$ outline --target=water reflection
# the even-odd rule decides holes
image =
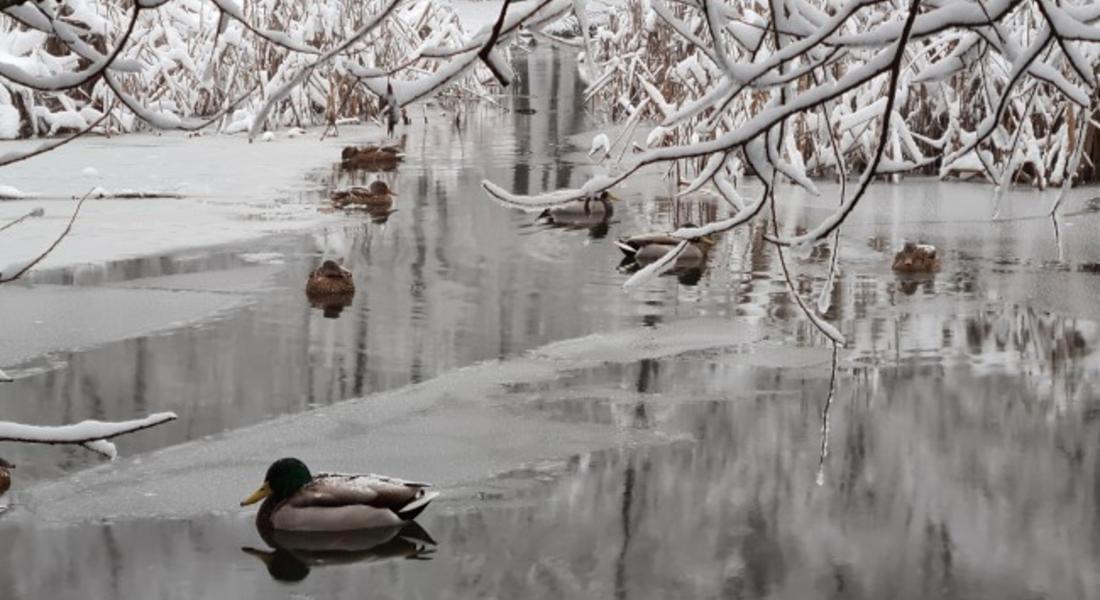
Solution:
[[[430,560],[437,543],[423,528],[413,521],[403,526],[339,532],[294,532],[257,529],[263,539],[272,549],[266,550],[249,547],[240,548],[244,553],[260,560],[273,579],[283,582],[300,582],[308,576],[313,568],[375,562],[395,559]]]

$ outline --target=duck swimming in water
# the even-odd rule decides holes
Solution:
[[[673,249],[683,240],[673,236],[669,233],[646,233],[618,239],[615,244],[624,254],[628,260],[632,260],[641,265],[647,265],[657,260]],[[717,241],[712,233],[691,241],[677,259],[677,266],[689,266],[695,264],[701,264],[705,259],[710,249]],[[698,226],[690,223],[684,223],[682,228],[693,228]]]
[[[405,155],[399,146],[393,145],[366,145],[364,146],[349,146],[344,148],[342,152],[341,166],[347,169],[379,170],[388,171],[394,170]]]
[[[332,260],[325,260],[320,267],[311,272],[307,280],[306,291],[307,296],[314,297],[340,295],[353,295],[355,290],[352,273]]]
[[[936,247],[931,245],[911,242],[906,242],[904,246],[895,256],[892,267],[894,271],[905,273],[932,273],[939,270],[941,263]]]
[[[262,486],[239,504],[246,506],[264,500],[256,517],[257,527],[263,530],[306,531],[337,531],[400,526],[416,518],[439,493],[427,491],[429,484],[412,482],[374,474],[358,475],[323,473],[313,475],[301,460],[294,458],[284,458],[274,462],[267,471]]]
[[[15,465],[10,463],[3,459],[0,459],[0,496],[7,492],[11,484],[11,475],[9,470],[15,468]]]

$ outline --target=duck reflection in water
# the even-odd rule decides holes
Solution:
[[[619,270],[626,273],[632,273],[656,261],[674,249],[682,240],[673,236],[669,233],[646,233],[619,239],[615,243],[625,256],[619,266]],[[682,285],[696,285],[700,280],[705,270],[707,257],[711,248],[717,241],[716,237],[712,234],[691,241],[677,258],[673,267],[663,274],[676,276]],[[683,223],[682,228],[693,228],[698,226],[691,223]]]
[[[332,260],[325,260],[320,267],[310,273],[305,290],[308,301],[312,307],[322,309],[325,317],[334,319],[339,317],[343,309],[350,305],[354,297],[355,289],[352,273]]]
[[[618,199],[610,193],[605,190],[596,197],[571,202],[558,206],[547,208],[539,216],[536,222],[556,227],[568,229],[587,229],[591,238],[596,239],[602,239],[607,235],[613,211],[612,201]]]
[[[300,582],[308,576],[312,568],[360,563],[372,563],[395,559],[429,560],[437,547],[436,541],[417,522],[410,522],[399,526],[335,532],[313,532],[276,530],[257,526],[260,537],[273,549],[265,550],[244,546],[241,551],[262,561],[273,579],[285,582]]]

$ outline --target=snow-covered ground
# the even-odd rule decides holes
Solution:
[[[273,142],[249,144],[245,137],[217,135],[189,138],[181,134],[136,134],[112,138],[86,137],[56,150],[0,170],[0,184],[26,197],[19,200],[0,200],[0,225],[40,207],[45,209],[45,217],[29,219],[0,233],[0,272],[9,273],[41,253],[65,227],[79,197],[96,187],[108,191],[166,192],[183,198],[129,199],[89,199],[83,207],[70,235],[39,265],[38,269],[101,263],[113,259],[158,254],[174,250],[243,241],[278,232],[308,229],[341,217],[318,212],[317,191],[321,184],[307,180],[308,173],[337,163],[342,145],[380,138],[377,130],[361,126],[341,128],[341,137],[319,141],[320,129],[311,130],[308,135],[292,138],[276,134]],[[0,153],[31,147],[40,141],[0,143]]]

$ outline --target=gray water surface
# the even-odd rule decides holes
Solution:
[[[697,281],[667,276],[627,293],[610,238],[726,216],[728,208],[711,200],[672,200],[653,177],[627,190],[608,223],[560,229],[488,200],[478,183],[486,177],[520,193],[578,184],[594,168],[584,154],[592,123],[577,99],[582,88],[569,55],[541,50],[532,55],[513,102],[537,113],[464,109],[461,128],[452,127],[454,106],[413,111],[405,164],[384,176],[400,194],[385,224],[363,218],[315,235],[270,238],[259,244],[119,262],[92,273],[42,273],[31,287],[2,290],[2,311],[33,314],[55,333],[35,336],[36,352],[19,332],[0,333],[0,351],[13,353],[18,382],[0,387],[4,419],[48,424],[174,409],[180,421],[120,439],[120,464],[81,471],[103,461],[82,448],[0,445],[0,455],[20,464],[12,508],[1,516],[0,598],[850,598],[1090,598],[1100,594],[1100,404],[1096,401],[1100,245],[1094,235],[1099,207],[1086,193],[1072,196],[1057,223],[1043,217],[1051,195],[918,180],[876,186],[842,231],[839,274],[825,314],[849,340],[831,378],[832,349],[789,299],[765,220],[723,237]],[[253,488],[281,442],[264,434],[293,428],[297,412],[302,420],[362,416],[341,438],[302,432],[286,441],[333,468],[356,468],[438,480],[445,495],[419,519],[433,543],[418,537],[334,542],[328,550],[296,553],[271,547],[233,503]],[[358,292],[336,320],[307,305],[301,285],[321,256],[340,256],[355,274]],[[779,220],[787,230],[815,225],[836,206],[836,186],[824,185],[819,199],[786,188],[780,196]],[[942,272],[925,278],[896,277],[889,269],[891,254],[907,238],[936,243],[945,258]],[[831,247],[789,254],[798,291],[814,302],[823,288]],[[366,182],[379,175],[334,171],[314,175],[324,183]],[[118,509],[96,508],[96,481]]]

